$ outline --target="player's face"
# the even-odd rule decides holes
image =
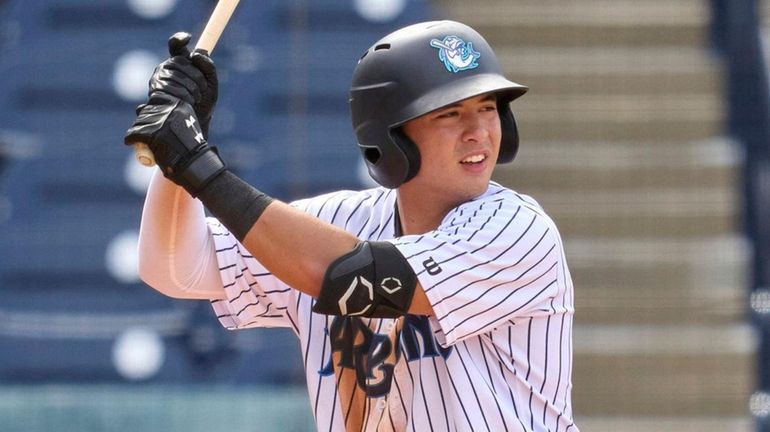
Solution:
[[[471,98],[427,114],[404,124],[404,131],[415,143],[421,155],[421,166],[416,176],[412,180],[401,186],[412,190],[417,189],[426,194],[444,196],[455,205],[481,195],[486,190],[497,160],[501,139],[501,127],[495,96],[487,94]]]

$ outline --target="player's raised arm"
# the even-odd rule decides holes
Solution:
[[[171,38],[169,47],[172,57],[158,67],[153,75],[148,103],[138,107],[136,120],[126,134],[125,144],[148,143],[164,176],[185,189],[190,196],[198,198],[271,273],[292,287],[319,299],[317,312],[343,315],[355,311],[364,311],[371,316],[401,316],[409,310],[417,283],[413,270],[395,248],[386,243],[361,242],[352,234],[273,199],[245,182],[229,171],[215,148],[207,142],[207,128],[200,119],[210,119],[216,96],[216,72],[208,56],[196,53],[191,60],[185,46],[190,36],[179,33]],[[396,292],[380,287],[353,289],[349,286],[350,274],[372,281],[393,277],[403,281],[403,288]],[[177,196],[167,192],[164,199],[177,200]],[[426,305],[421,299],[414,306]]]
[[[160,292],[175,298],[202,299],[222,298],[223,294],[213,249],[213,243],[205,223],[203,206],[180,187],[164,179],[160,173],[155,173],[148,190],[143,213],[139,239],[139,271],[141,279]],[[217,79],[215,66],[209,57],[199,53],[191,54],[187,47],[191,34],[180,32],[171,36],[168,41],[169,57],[156,68],[150,80],[150,93],[163,98],[168,101],[179,100],[193,105],[199,119],[201,131],[204,137],[208,135],[208,126],[217,98]],[[138,111],[144,108],[147,104],[139,106]]]

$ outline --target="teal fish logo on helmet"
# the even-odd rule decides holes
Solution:
[[[466,42],[462,39],[453,35],[449,35],[442,40],[436,39],[431,39],[430,45],[439,50],[439,58],[444,64],[447,70],[454,73],[462,71],[476,68],[478,65],[477,61],[480,56],[479,52],[474,50],[472,42]]]

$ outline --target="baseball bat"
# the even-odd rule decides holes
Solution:
[[[204,51],[210,56],[218,41],[234,10],[238,4],[240,0],[219,0],[216,5],[195,47],[195,51]],[[134,148],[136,160],[141,164],[148,167],[155,165],[154,155],[146,143],[134,143]]]

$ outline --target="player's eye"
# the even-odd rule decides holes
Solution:
[[[458,111],[454,110],[448,110],[439,113],[436,115],[436,119],[440,119],[447,118],[455,117],[459,115]]]

